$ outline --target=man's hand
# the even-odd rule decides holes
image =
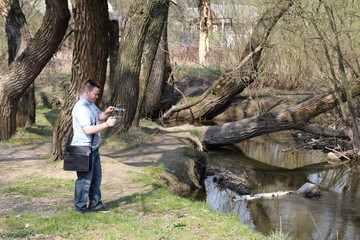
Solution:
[[[114,111],[115,107],[111,106],[110,106],[105,110],[105,114],[109,116],[110,116],[110,114]]]
[[[118,119],[114,118],[111,117],[107,119],[106,123],[108,127],[112,127],[116,124],[117,120]]]

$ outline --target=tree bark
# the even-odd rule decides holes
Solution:
[[[20,128],[25,126],[29,126],[35,124],[36,120],[36,110],[35,89],[35,83],[33,82],[21,96],[18,102],[17,112],[16,117],[16,127]]]
[[[303,126],[310,120],[322,113],[326,112],[335,107],[339,104],[335,94],[328,94],[326,95],[318,96],[286,109],[280,111],[264,113],[256,116],[233,122],[220,125],[197,127],[176,127],[171,130],[198,130],[202,133],[200,140],[204,146],[217,146],[233,144],[248,139],[265,134],[275,132],[287,130],[306,130]],[[355,97],[360,95],[360,79],[355,79],[350,84],[352,96]],[[346,101],[346,96],[344,88],[341,92],[342,101]]]
[[[5,27],[7,36],[8,44],[8,63],[9,65],[14,61],[16,57],[20,55],[26,47],[30,38],[30,34],[26,25],[26,20],[19,3],[19,0],[10,0],[12,1],[7,1],[3,4],[10,4],[9,7],[4,8],[4,12],[6,20],[6,25]]]
[[[0,76],[0,140],[4,140],[9,139],[16,129],[16,116],[18,99],[32,83],[50,59],[57,49],[66,31],[70,16],[66,0],[48,1],[46,3],[46,11],[42,25],[34,37],[30,42],[28,46],[22,53]]]
[[[139,84],[139,97],[135,117],[133,121],[133,126],[136,127],[139,125],[140,118],[142,117],[142,111],[144,103],[145,96],[149,89],[149,85],[151,73],[155,69],[152,67],[155,59],[157,51],[159,48],[159,43],[163,32],[164,26],[167,20],[169,7],[169,2],[160,2],[155,5],[151,14],[151,21],[147,32],[143,51],[142,56],[140,76]]]
[[[3,5],[9,4],[4,8],[4,12],[6,21],[6,25],[5,27],[7,35],[8,43],[8,64],[10,65],[23,51],[26,47],[30,39],[30,34],[26,24],[26,19],[23,13],[18,0],[4,1]],[[18,109],[16,119],[16,127],[22,127],[26,125],[31,125],[35,123],[35,85],[33,82],[30,86],[21,96],[18,103]]]
[[[169,53],[167,39],[167,21],[164,27],[159,45],[156,54],[154,62],[152,68],[150,78],[150,82],[147,88],[146,93],[144,104],[142,108],[142,116],[153,118],[157,118],[158,116],[159,110],[161,106],[160,102],[162,97],[165,96],[161,93],[163,93],[164,87],[169,76],[171,71],[170,62],[168,65],[169,57]]]
[[[178,113],[175,117],[182,119],[192,120],[197,119],[210,119],[216,116],[220,111],[225,109],[228,103],[231,99],[239,94],[247,87],[255,81],[259,62],[263,47],[266,46],[271,31],[277,22],[288,10],[292,6],[293,2],[288,0],[279,0],[274,6],[266,10],[258,22],[242,54],[240,63],[249,56],[251,56],[245,63],[240,64],[238,68],[227,74],[225,74],[210,87],[204,94],[199,97],[201,100],[191,107],[189,108],[193,103],[187,103],[183,105],[173,106],[168,112],[164,114],[163,119],[170,118],[174,113]]]
[[[66,136],[71,126],[72,116],[71,112],[73,107],[81,93],[82,84],[89,79],[97,80],[102,86],[97,105],[101,99],[102,91],[105,82],[106,74],[106,69],[108,53],[108,39],[109,19],[107,2],[102,0],[96,0],[88,1],[76,0],[73,11],[74,15],[74,24],[75,44],[73,52],[72,75],[70,85],[65,93],[65,101],[54,127],[52,147],[52,160],[62,159],[64,146],[66,141]]]
[[[108,85],[109,89],[114,89],[115,87],[115,75],[117,63],[119,47],[119,35],[120,31],[119,22],[117,19],[111,19],[110,23],[109,32],[109,78]],[[109,105],[110,97],[107,97],[106,100],[107,105]]]
[[[136,114],[139,97],[139,79],[141,67],[141,60],[146,36],[151,19],[155,16],[152,16],[154,7],[160,3],[167,3],[167,0],[157,1],[159,0],[135,0],[130,8],[120,44],[118,63],[117,69],[115,74],[116,84],[115,88],[113,89],[111,103],[116,104],[122,104],[127,108],[124,116],[114,128],[114,131],[128,130],[132,124]]]

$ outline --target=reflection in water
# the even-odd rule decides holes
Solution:
[[[353,175],[354,170],[345,166],[346,167],[340,167],[335,169],[331,169],[311,174],[308,176],[309,180],[318,185],[324,188],[329,189],[330,189],[336,192],[341,193],[347,190],[349,184],[351,184],[351,181],[354,176]]]
[[[214,211],[225,212],[229,212],[233,211],[240,219],[241,223],[246,224],[252,229],[267,235],[272,231],[281,227],[283,232],[289,232],[292,237],[299,240],[316,239],[360,239],[360,224],[359,220],[360,212],[358,208],[360,201],[353,201],[351,204],[347,201],[342,201],[341,197],[337,194],[332,192],[324,192],[322,198],[307,199],[297,195],[287,195],[271,200],[262,200],[240,201],[234,203],[230,201],[232,196],[237,195],[229,191],[222,191],[215,187],[211,179],[206,180],[207,201]],[[351,205],[355,208],[351,210]]]
[[[326,162],[326,158],[325,154],[320,151],[309,151],[304,148],[290,150],[296,147],[306,145],[304,140],[298,138],[294,138],[291,133],[283,133],[278,137],[279,133],[278,133],[265,136],[261,136],[236,144],[246,156],[257,160],[261,162],[273,165],[279,167],[289,169],[293,169],[312,164]]]
[[[296,164],[281,168],[270,165],[271,161],[257,161],[237,152],[222,149],[212,151],[212,157],[209,162],[209,167],[236,172],[246,172],[249,176],[249,183],[252,193],[281,191],[288,190],[296,190],[308,181],[318,184],[323,190],[323,197],[309,199],[294,195],[289,195],[271,200],[263,200],[241,201],[234,203],[229,200],[236,194],[229,191],[220,191],[212,182],[210,178],[205,181],[207,196],[207,201],[214,210],[222,212],[233,212],[238,215],[242,223],[249,225],[249,227],[266,235],[281,227],[283,232],[289,232],[292,237],[299,240],[318,239],[343,239],[360,240],[360,192],[359,167],[340,166],[335,168],[325,168],[323,164],[310,167],[303,166],[304,162],[309,165],[319,162],[319,159],[308,156],[318,156],[315,152],[302,154],[309,159],[303,160],[297,156],[291,160],[285,160]],[[274,153],[269,159],[276,158]],[[276,166],[282,165],[277,161]],[[262,147],[256,149],[266,149]]]

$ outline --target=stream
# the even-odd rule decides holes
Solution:
[[[249,177],[248,181],[251,188],[251,193],[264,193],[299,189],[304,183],[311,182],[320,186],[322,190],[322,196],[318,198],[306,198],[293,194],[272,199],[231,202],[231,197],[237,195],[230,191],[219,190],[209,178],[205,180],[206,192],[206,200],[213,210],[221,212],[234,212],[239,218],[240,222],[247,225],[255,231],[268,235],[276,230],[288,233],[294,239],[300,240],[319,239],[360,240],[360,188],[359,167],[346,164],[331,167],[328,162],[323,151],[302,148],[296,149],[292,148],[302,145],[305,141],[300,136],[289,133],[273,134],[255,138],[227,148],[213,149],[210,152],[209,168],[218,169],[239,173],[246,172]]]

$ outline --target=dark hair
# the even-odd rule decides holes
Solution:
[[[83,85],[83,91],[87,91],[91,92],[95,87],[100,89],[101,88],[100,84],[96,81],[92,79],[90,79],[86,81]]]

